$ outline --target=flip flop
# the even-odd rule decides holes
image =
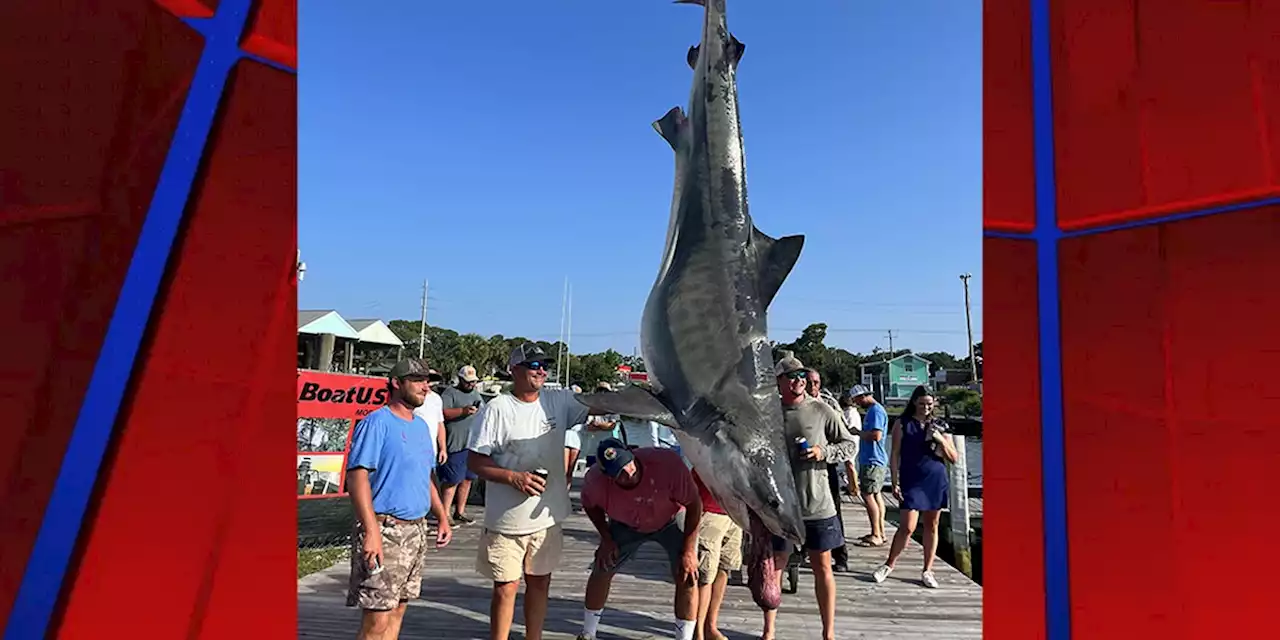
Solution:
[[[868,534],[859,538],[859,541],[864,542],[869,542],[875,538],[876,537],[872,534]]]
[[[884,545],[884,540],[878,543],[874,543],[869,540],[864,539],[856,543],[856,546],[863,547],[880,547]]]

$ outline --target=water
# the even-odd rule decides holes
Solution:
[[[971,488],[981,488],[983,480],[982,465],[983,458],[982,453],[982,440],[977,437],[970,436],[965,438],[965,447],[968,483]],[[892,449],[892,445],[890,441],[886,440],[886,451],[891,453]]]
[[[970,487],[983,487],[983,466],[982,468],[983,454],[982,439],[975,437],[967,437],[965,443],[968,483]]]

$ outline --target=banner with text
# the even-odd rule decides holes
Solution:
[[[356,423],[366,415],[386,404],[388,391],[386,379],[352,375],[299,370],[297,392],[297,489],[299,498],[333,497],[344,493],[345,467],[352,432]]]

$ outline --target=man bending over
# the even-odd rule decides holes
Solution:
[[[601,537],[586,589],[583,629],[577,640],[594,640],[615,572],[627,562],[643,542],[656,541],[666,550],[675,584],[676,637],[682,640],[693,640],[696,624],[696,594],[699,565],[697,553],[702,504],[691,474],[678,453],[668,449],[645,448],[629,450],[621,440],[607,439],[600,443],[597,453],[598,465],[587,472],[582,493],[583,507]]]

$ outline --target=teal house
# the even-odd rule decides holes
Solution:
[[[905,402],[918,385],[931,386],[930,368],[932,364],[930,360],[914,354],[905,354],[886,361],[864,364],[861,368],[863,383],[872,388],[877,398],[883,402],[894,401]]]

